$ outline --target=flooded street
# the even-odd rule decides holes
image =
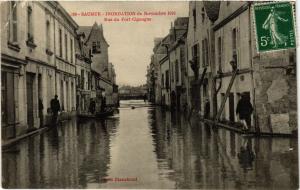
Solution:
[[[2,188],[179,188],[183,189],[190,188],[226,188],[230,189],[257,188],[298,189],[298,168],[297,139],[285,138],[248,138],[224,129],[213,130],[208,126],[197,121],[187,122],[183,115],[173,114],[158,107],[143,106],[143,101],[127,101],[122,103],[118,114],[105,120],[90,120],[78,122],[74,119],[66,122],[57,128],[52,129],[42,134],[30,137],[2,152]],[[130,108],[133,104],[138,105],[135,109]]]

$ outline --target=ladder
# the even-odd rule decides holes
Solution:
[[[215,122],[218,122],[221,115],[225,106],[226,101],[230,93],[233,83],[238,71],[238,69],[235,69],[232,75],[232,78],[231,79],[225,95],[223,101],[222,99],[221,105],[217,113],[215,118]]]
[[[204,80],[207,69],[207,67],[205,67],[202,73],[199,84],[199,89],[200,89],[202,84]],[[190,118],[192,114],[192,112],[193,112],[195,108],[195,104],[193,102],[192,106],[191,111],[188,118]],[[199,93],[201,92],[196,92]]]

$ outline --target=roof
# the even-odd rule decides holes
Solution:
[[[93,30],[97,30],[97,29],[101,31],[101,36],[100,36],[107,45],[108,45],[108,44],[103,34],[103,31],[102,24],[98,25],[96,22],[92,25],[94,26],[79,26],[78,32],[80,33],[84,33],[86,37],[86,41],[88,41]]]
[[[207,14],[207,15],[212,22],[216,21],[218,19],[220,7],[220,1],[205,1],[203,2],[205,9],[205,10]]]
[[[83,33],[87,36],[89,36],[90,32],[91,32],[92,26],[80,26],[78,30],[78,33]]]

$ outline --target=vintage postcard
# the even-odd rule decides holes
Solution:
[[[2,188],[9,189],[204,189],[299,189],[297,87],[297,22],[295,1],[21,1],[1,1],[1,148]]]

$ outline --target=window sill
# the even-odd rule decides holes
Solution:
[[[8,42],[8,48],[9,48],[15,51],[20,52],[20,48],[18,44],[16,43]]]
[[[35,48],[38,46],[35,44],[33,43],[35,42],[28,40],[27,39],[26,44],[27,46],[31,48]]]
[[[47,55],[52,56],[53,54],[53,52],[47,48],[45,52],[46,52]]]

